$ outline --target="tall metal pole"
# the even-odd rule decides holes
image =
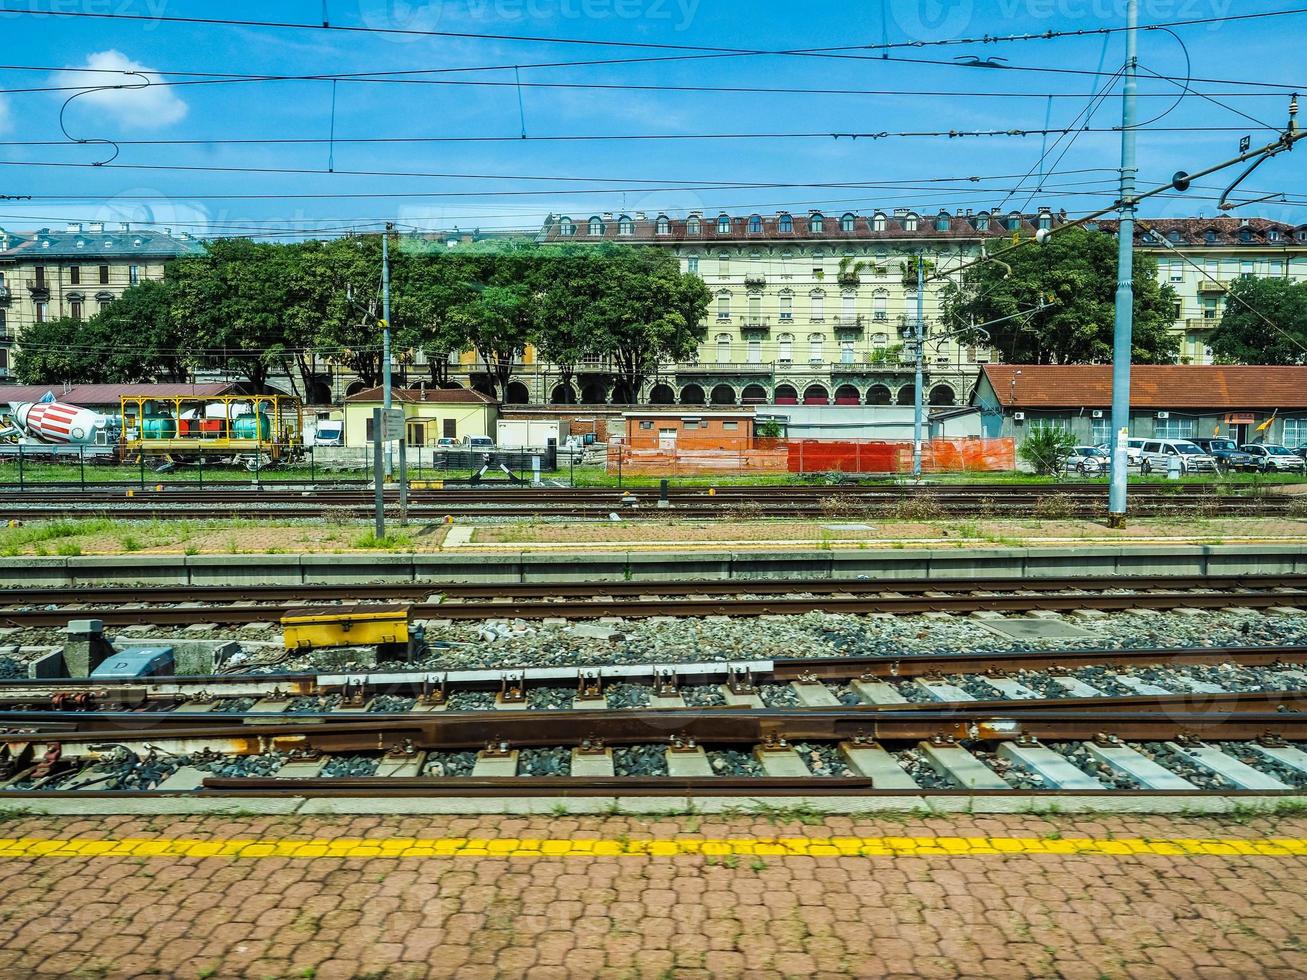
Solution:
[[[1112,527],[1124,526],[1127,507],[1128,459],[1127,454],[1130,414],[1130,386],[1133,322],[1133,253],[1136,177],[1136,114],[1138,27],[1138,0],[1128,0],[1127,25],[1127,55],[1124,75],[1122,149],[1120,180],[1120,205],[1118,275],[1115,310],[1112,382],[1112,423],[1113,439],[1109,501],[1109,522]]]
[[[389,243],[389,237],[394,227],[393,223],[387,223],[383,234],[382,249],[383,355],[383,407],[388,412],[392,409],[393,397],[392,387],[390,322],[391,316]],[[385,474],[388,479],[394,470],[390,443],[387,441],[385,455]]]
[[[923,382],[924,343],[925,335],[924,304],[924,257],[919,254],[917,265],[917,300],[915,338],[914,423],[913,473],[914,480],[920,480],[922,472],[922,458],[924,407]]]

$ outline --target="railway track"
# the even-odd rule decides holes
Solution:
[[[982,486],[935,486],[923,489],[896,485],[873,486],[726,488],[680,488],[669,490],[666,509],[658,507],[659,490],[644,488],[625,490],[490,488],[410,492],[409,514],[416,519],[442,519],[446,517],[601,517],[618,510],[629,517],[717,519],[747,516],[831,519],[852,516],[896,516],[909,507],[928,515],[1097,516],[1106,508],[1106,489],[1099,485]],[[251,488],[135,490],[129,498],[125,490],[80,492],[46,491],[0,494],[0,517],[7,519],[45,519],[80,513],[110,513],[119,517],[153,519],[235,516],[304,519],[333,514],[364,518],[375,504],[370,492],[308,487]],[[1272,516],[1292,513],[1295,499],[1287,495],[1236,492],[1216,493],[1209,487],[1182,486],[1171,488],[1137,487],[1131,502],[1139,515]],[[387,502],[398,505],[396,491],[387,491]]]
[[[930,612],[968,613],[983,610],[1005,612],[1154,609],[1215,609],[1237,606],[1261,609],[1307,605],[1307,575],[1280,576],[1215,576],[1087,577],[1047,579],[954,579],[858,581],[802,580],[519,585],[368,584],[364,585],[157,588],[7,589],[0,593],[0,624],[21,628],[59,627],[72,618],[100,620],[107,625],[234,625],[274,621],[307,604],[409,600],[423,604],[413,612],[415,617],[475,621],[508,617],[532,620],[563,617],[569,619],[731,616],[796,615],[811,612],[912,615]],[[218,604],[248,598],[254,591],[259,603]]]
[[[789,659],[749,663],[597,668],[577,672],[570,710],[533,710],[527,702],[531,685],[556,683],[565,668],[432,674],[221,676],[108,682],[42,681],[0,683],[0,798],[82,800],[150,796],[207,798],[404,797],[488,798],[631,797],[862,799],[1041,796],[1197,798],[1300,797],[1307,791],[1307,646],[1034,652],[998,656],[938,655],[891,658]],[[1089,689],[1073,671],[1126,672],[1146,667],[1162,672],[1174,690],[1119,695]],[[646,681],[659,705],[613,706],[606,683]],[[715,685],[738,700],[730,706],[691,706],[688,685]],[[456,710],[461,690],[494,690],[500,693],[488,710]],[[341,699],[320,710],[295,715],[290,693]],[[996,685],[1005,697],[946,696],[976,682]],[[794,691],[794,704],[767,706],[762,693],[768,684]],[[857,686],[857,704],[841,703],[831,692],[832,680]],[[1030,693],[1060,681],[1063,697],[1026,696]],[[919,685],[927,701],[902,700],[907,685]],[[222,700],[250,697],[237,711],[220,711]],[[1194,677],[1223,676],[1227,690]],[[378,712],[377,699],[408,697]]]

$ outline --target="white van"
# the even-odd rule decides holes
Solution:
[[[1148,474],[1154,472],[1167,473],[1173,460],[1178,460],[1180,473],[1218,472],[1217,460],[1195,444],[1186,440],[1164,439],[1160,440],[1145,440],[1140,453],[1140,461],[1141,473]]]

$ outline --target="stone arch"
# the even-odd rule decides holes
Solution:
[[[345,391],[345,397],[350,397],[368,389],[363,381],[359,380],[355,380],[348,385]]]
[[[583,383],[581,391],[581,404],[607,404],[607,384],[602,380],[592,379]]]
[[[798,403],[798,393],[796,388],[790,384],[780,384],[776,386],[774,393],[774,403],[780,405],[793,405]]]
[[[628,405],[637,402],[636,393],[632,391],[628,383],[624,381],[618,381],[613,387],[611,397],[611,402],[615,404],[623,404]]]
[[[745,387],[742,393],[741,400],[741,404],[766,404],[768,399],[767,391],[765,387],[759,384],[750,384]]]
[[[714,405],[735,405],[737,396],[735,390],[732,386],[724,384],[719,384],[714,387],[711,392],[711,403]]]
[[[505,392],[505,404],[527,404],[531,401],[529,388],[523,383],[518,381],[510,381],[506,387]]]
[[[690,384],[681,389],[680,403],[687,405],[703,405],[707,402],[704,390],[699,384]]]
[[[824,385],[818,384],[811,384],[805,390],[803,396],[803,403],[806,405],[826,405],[830,404],[830,397],[828,389]]]
[[[897,397],[897,404],[901,406],[907,406],[914,405],[915,397],[915,385],[909,384],[900,388]]]
[[[929,390],[929,404],[933,406],[956,406],[957,398],[955,390],[949,384],[938,384]]]
[[[560,384],[555,385],[551,393],[550,400],[552,404],[559,404],[568,405],[575,404],[577,399],[575,390],[571,384]]]
[[[852,385],[845,384],[838,387],[835,392],[835,396],[834,400],[836,405],[859,405],[862,401],[861,395],[857,388]]]
[[[319,380],[313,382],[309,390],[309,403],[316,405],[330,405],[333,401],[330,384],[325,381]]]
[[[669,385],[665,383],[658,383],[653,386],[650,392],[650,403],[660,405],[670,405],[675,403],[676,398],[676,394],[673,388]]]
[[[866,400],[868,405],[891,405],[893,402],[893,395],[889,386],[877,384],[871,387],[868,392]]]

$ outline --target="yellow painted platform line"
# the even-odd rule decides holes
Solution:
[[[629,840],[625,839],[419,838],[298,840],[288,839],[244,839],[222,840],[168,839],[74,840],[24,838],[0,840],[0,858],[85,858],[156,857],[193,858],[368,858],[519,857],[674,856],[850,857],[948,855],[1022,855],[1189,856],[1200,855],[1307,856],[1307,839],[1289,838],[1230,839],[1168,838],[1118,838],[1114,839],[1021,837],[1001,838],[976,837],[780,837],[758,838]]]

